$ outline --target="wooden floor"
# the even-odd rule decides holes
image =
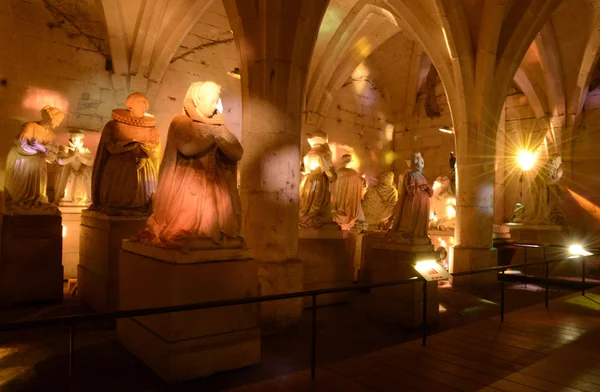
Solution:
[[[368,354],[317,367],[316,380],[311,381],[308,370],[235,389],[240,392],[279,391],[433,391],[573,391],[600,392],[600,295],[600,291],[594,290],[584,297],[579,294],[552,300],[547,311],[543,304],[507,313],[503,325],[497,317],[429,336],[427,347],[422,347],[420,340],[410,342]]]

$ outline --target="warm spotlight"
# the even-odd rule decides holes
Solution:
[[[535,153],[525,150],[523,150],[518,153],[517,158],[518,163],[520,167],[523,171],[527,171],[533,168],[536,162],[537,156],[537,152]]]
[[[578,244],[574,244],[569,247],[569,251],[570,257],[588,256],[592,255],[592,253],[585,250],[582,246]]]
[[[439,128],[439,131],[442,132],[450,134],[453,134],[454,132],[454,130],[449,126],[443,126]]]

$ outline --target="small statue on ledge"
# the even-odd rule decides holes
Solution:
[[[398,200],[398,191],[394,184],[394,172],[384,172],[379,177],[379,181],[376,185],[368,187],[362,203],[366,221],[370,229],[388,230],[391,223],[391,219]]]
[[[311,148],[304,158],[304,167],[307,174],[302,179],[300,186],[300,196],[299,223],[300,227],[311,228],[316,228],[320,227],[325,223],[331,222],[330,184],[336,181],[337,175],[332,162],[332,154],[328,144],[327,134],[321,131],[317,131],[312,135],[307,138]]]
[[[562,195],[562,190],[558,183],[562,176],[563,172],[561,167],[562,161],[560,155],[553,155],[549,160],[544,167],[542,167],[532,182],[530,189],[530,197],[528,201],[525,205],[518,204],[513,218],[513,223],[520,223],[530,225],[564,225],[566,222],[566,217],[561,207]]]
[[[47,164],[55,161],[58,148],[55,143],[55,135],[53,130],[59,126],[64,119],[64,115],[57,107],[45,106],[41,111],[43,120],[36,122],[29,122],[23,125],[7,157],[4,199],[4,213],[13,214],[43,214],[50,215],[59,214],[58,208],[47,199]]]
[[[54,200],[57,205],[86,206],[91,203],[91,181],[94,158],[90,150],[83,146],[83,132],[80,131],[70,132],[70,137],[67,146],[61,146],[58,153],[57,162],[60,167],[56,177],[55,194]]]
[[[154,203],[154,211],[147,223],[147,228],[133,240],[159,247],[163,247],[185,251],[197,249],[216,248],[240,248],[244,246],[244,241],[239,235],[241,223],[241,204],[237,187],[237,163],[242,157],[244,151],[236,136],[227,129],[223,115],[217,110],[221,89],[215,82],[196,82],[190,86],[184,100],[184,113],[172,119],[168,134],[166,147],[160,170],[160,177]]]
[[[431,202],[431,211],[429,223],[429,229],[454,232],[456,224],[456,199],[450,190],[450,179],[445,176],[440,176],[436,178],[433,186],[434,192]]]
[[[125,104],[128,109],[113,109],[112,114],[113,120],[107,123],[103,130],[94,164],[92,178],[92,204],[89,209],[110,215],[139,216],[148,215],[151,211],[151,198],[156,190],[160,149],[160,138],[159,131],[155,127],[156,121],[155,117],[146,113],[149,107],[149,103],[146,97],[140,93],[133,93],[127,99]]]
[[[428,227],[430,204],[430,199],[433,195],[433,191],[422,172],[424,168],[424,160],[419,152],[415,152],[408,163],[410,168],[404,175],[400,192],[399,198],[394,215],[394,220],[392,228],[386,235],[389,241],[414,245],[426,245],[431,243],[428,236]]]
[[[342,167],[337,170],[337,180],[335,184],[333,199],[333,220],[340,225],[342,230],[349,230],[353,228],[361,231],[365,225],[364,220],[364,215],[362,210],[361,201],[364,180],[358,172],[350,167],[352,160],[352,155],[346,154],[341,157]]]

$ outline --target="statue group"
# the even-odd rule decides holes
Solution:
[[[221,87],[213,82],[199,82],[191,85],[184,99],[183,114],[174,118],[169,129],[163,160],[159,169],[160,137],[155,118],[147,113],[149,102],[142,93],[130,94],[125,103],[126,109],[113,109],[111,121],[104,126],[95,159],[89,150],[83,146],[83,133],[71,132],[67,146],[57,147],[54,131],[64,119],[64,115],[58,108],[47,106],[42,109],[42,120],[23,125],[8,155],[4,197],[4,214],[60,214],[57,205],[89,205],[90,210],[112,216],[149,216],[146,227],[134,240],[160,247],[185,250],[229,246],[244,246],[240,236],[241,206],[236,182],[237,162],[242,158],[243,150],[238,140],[226,127],[223,115],[217,111]],[[58,163],[54,201],[50,202],[47,195],[48,164]]]

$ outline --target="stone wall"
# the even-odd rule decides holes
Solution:
[[[439,77],[435,86],[435,91],[430,92],[435,94],[437,104],[440,115],[434,118],[428,116],[425,105],[427,100],[426,84],[424,84],[419,91],[412,115],[405,130],[399,129],[394,131],[394,150],[396,159],[394,163],[394,170],[397,175],[402,175],[407,167],[405,161],[409,159],[414,151],[421,153],[425,161],[424,175],[431,183],[440,175],[449,176],[449,153],[455,150],[454,135],[440,132],[439,128],[443,126],[452,126],[452,119],[446,97]]]
[[[353,154],[357,165],[356,169],[359,173],[364,174],[369,183],[375,182],[381,172],[391,170],[393,155],[392,148],[393,122],[390,103],[383,87],[375,75],[370,75],[368,71],[368,63],[360,65],[354,73],[334,95],[333,103],[323,122],[322,130],[328,134],[330,147],[334,157],[334,165],[338,167],[340,157],[345,154]],[[303,153],[308,152],[309,146],[304,136],[303,145]]]
[[[28,1],[0,1],[0,124],[0,190],[4,183],[5,158],[22,123],[40,119],[39,109],[47,104],[55,105],[66,113],[66,118],[58,131],[60,143],[66,139],[65,133],[69,129],[80,129],[87,131],[86,140],[88,147],[94,151],[104,124],[111,119],[111,109],[123,106],[126,94],[120,94],[114,83],[102,14],[94,0],[69,1],[32,0]],[[227,75],[240,63],[222,1],[216,0],[184,40],[173,59],[159,87],[156,97],[151,97],[150,113],[155,114],[164,141],[172,118],[181,113],[182,101],[190,83],[210,79],[223,86],[222,98],[226,119],[234,134],[241,135],[241,96],[239,80]]]

